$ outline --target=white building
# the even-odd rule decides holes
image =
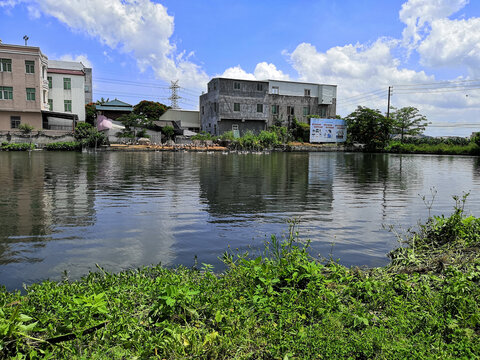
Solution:
[[[49,90],[48,95],[49,111],[59,113],[69,113],[78,115],[78,121],[85,121],[85,104],[92,99],[92,86],[91,69],[86,67],[80,62],[48,60],[48,74]]]

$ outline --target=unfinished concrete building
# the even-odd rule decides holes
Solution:
[[[208,92],[200,96],[200,116],[201,130],[216,135],[229,131],[238,131],[241,136],[247,131],[251,131],[257,133],[273,125],[289,126],[295,117],[299,122],[308,123],[310,116],[315,115],[324,118],[334,118],[336,114],[336,85],[329,85],[288,81],[270,80],[260,81],[220,78],[214,78],[208,84]]]

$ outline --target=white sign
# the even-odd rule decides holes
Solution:
[[[313,143],[338,142],[345,142],[347,133],[346,129],[346,124],[344,120],[338,119],[330,119],[310,118],[310,142]]]

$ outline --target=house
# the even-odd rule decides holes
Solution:
[[[159,120],[160,124],[164,121],[169,122],[173,122],[177,124],[179,129],[186,130],[197,133],[200,131],[200,122],[199,111],[191,110],[169,109],[165,113],[160,116]]]
[[[97,115],[104,115],[106,118],[114,120],[118,119],[121,115],[130,114],[133,110],[133,106],[117,99],[113,99],[115,100],[105,102],[97,105],[96,106]]]
[[[78,121],[85,121],[85,104],[91,102],[92,98],[92,68],[87,68],[80,62],[49,60],[47,70],[49,91],[48,96],[49,110],[58,113],[69,113],[78,115]]]
[[[41,52],[40,48],[28,46],[12,45],[0,43],[0,130],[7,130],[18,129],[20,124],[27,124],[32,126],[37,130],[43,128],[42,119],[42,111],[48,111],[48,87],[47,74],[48,58]]]
[[[326,118],[334,118],[336,114],[336,85],[332,85],[274,80],[257,81],[239,79],[213,78],[208,84],[208,92],[200,96],[200,118],[201,130],[216,135],[233,130],[237,130],[242,134],[248,131],[258,132],[274,125],[289,126],[295,118],[297,121],[307,123],[310,115],[316,115]]]

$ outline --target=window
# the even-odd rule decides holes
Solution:
[[[48,83],[48,88],[51,89],[52,89],[52,77],[50,76],[47,77]]]
[[[217,88],[217,86],[215,82],[213,85],[213,90],[216,90]]]
[[[11,116],[11,128],[13,129],[18,128],[21,122],[21,120],[20,116]]]
[[[241,88],[241,84],[238,82],[234,82],[234,90],[240,90]]]
[[[26,94],[27,100],[31,101],[35,101],[35,88],[26,88]]]
[[[64,111],[67,112],[72,112],[72,101],[70,100],[64,100]]]
[[[234,110],[235,112],[239,112],[240,110],[240,103],[234,103]]]
[[[203,105],[201,109],[202,115],[204,115],[204,107]]]
[[[322,117],[326,117],[327,114],[326,107],[321,107],[320,110],[320,116]]]
[[[12,100],[13,98],[13,87],[0,87],[0,100]]]
[[[271,113],[274,115],[278,115],[279,111],[279,105],[272,105],[271,109]]]
[[[85,92],[89,92],[89,86],[87,85],[85,85],[84,90]]]
[[[263,91],[263,84],[259,83],[257,83],[257,91]]]
[[[71,90],[71,78],[63,78],[64,86],[64,90]]]
[[[257,112],[259,113],[263,113],[263,104],[257,104]]]
[[[305,116],[309,115],[310,111],[310,110],[309,106],[304,106],[303,109],[303,116]]]
[[[33,61],[26,60],[25,63],[26,73],[28,73],[32,74],[36,71],[34,71],[35,67],[35,62]]]
[[[277,86],[272,86],[272,94],[279,94],[279,87]]]
[[[53,111],[53,99],[48,99],[48,104],[50,112],[51,111]]]
[[[10,59],[0,59],[0,72],[11,72],[12,70],[11,66],[12,62],[12,60]]]
[[[292,106],[287,106],[287,115],[294,115],[294,107]]]
[[[304,89],[304,96],[310,96],[310,89]]]
[[[216,114],[217,110],[217,104],[215,101],[214,106],[214,111]]]

